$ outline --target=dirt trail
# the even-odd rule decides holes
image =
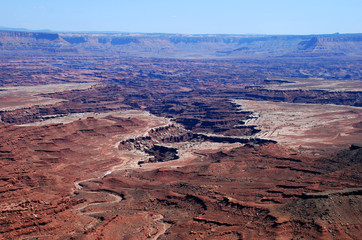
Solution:
[[[100,213],[98,212],[86,212],[85,214],[83,210],[92,206],[100,205],[104,205],[115,204],[120,202],[124,199],[122,197],[114,193],[107,191],[100,191],[102,190],[96,192],[101,192],[106,194],[112,197],[115,200],[104,202],[98,202],[86,204],[85,206],[77,208],[76,210],[83,215],[87,215],[90,216],[91,214]],[[90,182],[95,180],[99,180],[110,174],[110,173],[106,172],[102,177],[89,179],[81,181],[79,181],[74,184],[76,188],[73,192],[73,194],[76,194],[76,192],[82,191],[86,193],[89,193],[94,194],[95,192],[91,190],[85,190],[83,186],[82,188],[82,183]]]
[[[92,218],[92,223],[87,228],[88,230],[93,228],[103,221],[101,218],[94,216],[97,214],[107,213],[107,210],[101,212],[99,209],[104,207],[106,209],[113,205],[115,205],[124,200],[120,195],[111,191],[103,190],[102,189],[96,190],[88,189],[87,185],[90,185],[95,182],[99,182],[107,176],[112,174],[116,171],[123,171],[131,169],[138,169],[141,167],[136,163],[147,158],[146,154],[140,151],[119,151],[118,148],[119,141],[126,139],[130,139],[141,136],[147,136],[149,131],[154,128],[169,126],[170,120],[163,118],[159,118],[146,112],[136,111],[123,111],[118,113],[112,113],[112,116],[119,116],[123,118],[128,117],[134,117],[142,119],[142,120],[147,119],[146,123],[130,133],[126,133],[121,135],[113,136],[104,145],[101,150],[106,152],[104,154],[110,158],[116,156],[119,160],[119,162],[106,168],[101,172],[94,172],[92,177],[74,182],[74,187],[71,191],[72,197],[92,195],[95,199],[99,199],[89,203],[87,202],[77,206],[74,210],[77,214]],[[162,235],[167,229],[167,227],[161,220],[164,217],[154,220],[160,224],[161,233],[158,236]],[[110,114],[98,114],[97,118],[104,118]],[[92,207],[96,207],[93,210]]]
[[[155,235],[150,238],[152,240],[156,240],[166,232],[168,228],[170,228],[171,225],[166,223],[163,221],[161,220],[165,217],[161,215],[157,216],[154,220],[156,222],[157,222],[160,227],[159,229],[160,229]]]

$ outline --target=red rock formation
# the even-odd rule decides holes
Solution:
[[[9,239],[203,239],[289,239],[293,238],[320,239],[358,239],[361,232],[361,177],[362,151],[359,141],[348,149],[342,150],[341,146],[349,143],[343,138],[326,140],[325,144],[342,151],[332,153],[327,147],[318,155],[308,155],[266,139],[254,138],[259,126],[244,126],[252,112],[241,111],[231,100],[239,98],[320,104],[325,103],[360,106],[359,81],[353,91],[324,89],[278,89],[278,81],[255,87],[244,87],[261,82],[266,78],[319,77],[322,72],[328,79],[342,79],[348,73],[351,78],[360,79],[360,62],[333,59],[322,61],[315,59],[306,65],[305,59],[222,60],[138,59],[122,59],[101,53],[97,56],[69,55],[39,58],[16,57],[1,55],[0,85],[5,86],[34,85],[48,83],[90,83],[87,87],[58,90],[51,88],[41,94],[33,88],[2,95],[8,89],[1,89],[0,134],[0,238]],[[34,46],[41,43],[72,44],[82,49],[90,47],[86,36],[68,36],[67,43],[62,40],[65,35],[23,35]],[[130,38],[109,38],[97,42],[119,49],[134,44],[142,44],[142,40]],[[184,39],[171,39],[174,45],[210,43],[210,38],[205,39],[198,36]],[[351,122],[346,114],[344,125],[360,134],[361,125],[356,121]],[[261,39],[249,39],[240,44],[256,44]],[[237,52],[253,50],[239,46]],[[43,103],[44,97],[54,101]],[[235,54],[218,52],[219,55]]]

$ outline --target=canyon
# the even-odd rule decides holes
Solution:
[[[0,239],[359,239],[362,231],[362,185],[362,127],[361,34],[343,34],[296,36],[198,35],[112,33],[43,33],[0,31]]]

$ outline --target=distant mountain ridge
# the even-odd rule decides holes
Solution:
[[[209,34],[202,35],[196,34],[153,34],[131,33],[62,33],[48,32],[0,31],[0,46],[1,54],[38,54],[72,54],[76,53],[93,54],[116,54],[122,56],[157,57],[218,58],[227,58],[272,57],[332,57],[349,56],[362,57],[362,34],[339,34],[317,35],[229,35],[225,34],[221,35]]]
[[[52,32],[51,30],[47,29],[31,30],[24,28],[13,28],[0,26],[0,31],[14,31],[29,32]]]

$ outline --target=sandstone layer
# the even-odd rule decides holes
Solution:
[[[139,36],[117,35],[101,36],[68,34],[0,33],[0,69],[0,239],[359,239],[362,231],[362,203],[361,199],[362,167],[361,109],[362,103],[361,64],[358,47],[352,48],[351,42],[359,41],[359,35],[254,37],[238,36]],[[271,58],[258,58],[253,54],[247,59],[197,59],[211,50],[218,56],[245,56],[264,44],[265,48],[261,54]],[[153,56],[161,43],[172,57],[172,51],[181,58],[139,58],[125,57],[145,51],[144,46],[150,46],[148,56]],[[291,41],[288,50],[277,48],[272,55],[267,47],[281,41]],[[340,50],[346,55],[338,55]]]

